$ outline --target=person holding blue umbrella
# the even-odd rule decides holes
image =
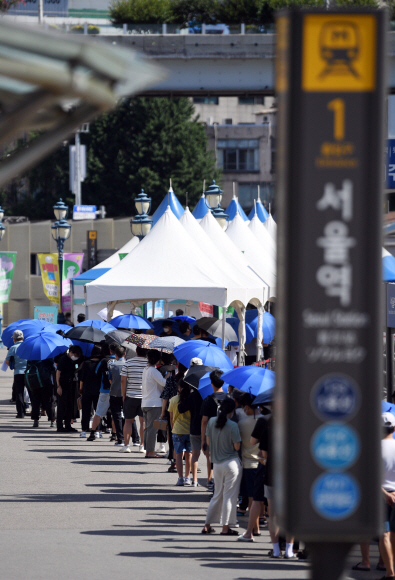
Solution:
[[[39,428],[40,410],[41,407],[45,409],[48,419],[51,423],[50,427],[53,427],[54,421],[53,386],[54,361],[52,357],[44,360],[28,360],[26,368],[25,378],[30,397],[32,407],[31,414],[31,418],[33,421],[33,428]]]
[[[24,336],[22,330],[15,330],[12,335],[14,344],[8,351],[5,362],[14,372],[13,393],[13,397],[16,403],[16,408],[17,412],[16,419],[23,419],[25,416],[25,412],[24,393],[25,381],[24,377],[25,373],[27,360],[19,356],[18,355],[18,350],[24,340]]]

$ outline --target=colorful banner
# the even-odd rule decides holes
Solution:
[[[213,315],[214,309],[213,305],[207,304],[208,303],[199,302],[199,309],[202,316],[203,317],[212,317]]]
[[[84,253],[64,253],[63,263],[62,282],[62,308],[63,312],[71,311],[71,285],[70,280],[81,273],[84,255]]]
[[[14,274],[16,257],[17,253],[15,252],[0,252],[0,303],[8,303],[11,290],[13,275]]]
[[[44,293],[50,302],[60,308],[60,285],[59,276],[58,255],[57,253],[45,254],[39,253],[37,256],[39,261],[43,285]]]
[[[57,322],[58,308],[55,306],[34,306],[34,319],[38,319],[44,323],[52,324],[56,324]]]

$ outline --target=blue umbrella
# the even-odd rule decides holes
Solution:
[[[13,344],[12,334],[16,330],[21,330],[23,333],[25,338],[34,334],[43,329],[46,326],[42,321],[29,319],[25,320],[17,321],[7,326],[7,327],[3,332],[1,337],[4,344],[9,349]]]
[[[263,320],[262,325],[263,337],[264,343],[270,343],[274,339],[275,333],[275,319],[269,312],[263,311]],[[250,328],[253,332],[253,337],[257,336],[258,317],[258,313],[257,309],[252,309],[250,310],[246,310],[245,316],[246,322],[246,328],[248,323]],[[235,310],[233,317],[237,317],[237,314]],[[250,341],[246,340],[247,344]]]
[[[130,329],[152,329],[153,327],[152,323],[146,319],[140,316],[131,314],[127,315],[120,315],[116,317],[111,320],[111,325],[117,328]]]
[[[111,324],[107,322],[100,320],[86,320],[77,324],[75,328],[83,326],[90,326],[101,330],[105,333],[116,330],[116,328]]]
[[[236,368],[233,370],[225,373],[222,377],[223,380],[237,389],[255,396],[274,388],[275,384],[275,372],[256,366],[245,366]]]
[[[203,399],[204,399],[208,396],[214,392],[211,383],[210,377],[210,373],[208,372],[201,378],[199,382],[198,391]],[[224,383],[223,387],[222,387],[224,392],[228,392],[229,383]]]
[[[44,331],[31,336],[25,339],[18,349],[18,356],[27,360],[43,360],[54,357],[66,351],[72,343],[70,340],[64,338],[56,333]]]
[[[215,341],[217,346],[220,348],[222,348],[222,338],[218,337],[213,337]],[[229,344],[229,340],[228,342],[225,338],[225,347]],[[237,344],[239,343],[231,342],[231,344]]]
[[[257,406],[263,404],[270,403],[273,401],[274,393],[274,389],[268,389],[268,390],[260,394],[256,397],[255,398],[252,404],[253,406]]]
[[[176,320],[179,322],[185,321],[192,325],[196,324],[196,319],[192,317],[185,315],[181,315],[177,316],[173,316],[172,315],[171,320]]]
[[[80,347],[84,356],[89,357],[91,354],[94,344],[92,343],[80,341],[73,339],[72,342],[75,345]]]
[[[238,318],[230,317],[226,317],[226,322],[231,325],[234,331],[236,332],[237,336],[239,336],[239,320]],[[248,343],[252,341],[254,337],[254,333],[250,325],[246,322],[245,326],[246,330],[246,338],[245,342]],[[230,342],[231,345],[236,345],[239,343],[237,342]]]
[[[153,327],[156,335],[158,336],[159,334],[163,332],[163,322],[168,320],[169,324],[168,325],[172,327],[173,332],[178,336],[182,338],[184,338],[179,330],[179,326],[178,322],[171,319],[163,318],[165,319],[158,319],[153,321]]]
[[[195,357],[200,358],[205,365],[217,367],[223,370],[229,370],[234,368],[230,360],[223,351],[218,346],[206,341],[198,340],[190,340],[175,348],[173,352],[176,359],[189,369],[190,365],[190,360]]]

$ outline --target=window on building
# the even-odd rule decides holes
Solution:
[[[39,262],[38,259],[37,254],[33,253],[31,254],[30,255],[30,275],[41,275]]]
[[[222,171],[236,172],[259,171],[259,139],[228,139],[226,140],[218,140],[217,145],[217,150],[218,166],[224,170]]]
[[[219,98],[214,96],[207,97],[199,96],[197,97],[193,97],[193,103],[196,104],[209,104],[218,105],[219,103]]]
[[[249,211],[254,207],[254,200],[256,200],[258,196],[258,183],[238,183],[238,198],[240,204],[244,210]],[[269,208],[269,204],[273,203],[274,186],[273,182],[263,182],[259,184],[260,186],[260,197],[262,202],[268,210]]]
[[[272,136],[270,137],[271,147],[271,169],[270,171],[273,175],[276,171],[276,142],[274,137]]]
[[[256,104],[263,105],[264,103],[264,97],[262,96],[257,96],[253,97],[239,97],[238,100],[239,105],[252,105]]]

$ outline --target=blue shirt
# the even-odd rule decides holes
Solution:
[[[110,388],[111,386],[109,382],[109,368],[113,361],[112,358],[115,362],[115,355],[110,355],[101,360],[97,365],[96,372],[100,380],[101,387],[100,388],[100,393],[104,393],[109,394]]]
[[[16,375],[21,374],[25,374],[26,369],[27,361],[26,359],[21,358],[16,354],[19,347],[23,341],[21,341],[14,344],[9,350],[6,357],[6,361],[10,361],[10,357],[14,357],[14,374]]]

